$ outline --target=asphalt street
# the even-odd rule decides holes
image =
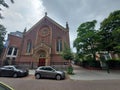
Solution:
[[[37,80],[32,76],[27,76],[29,77],[19,78],[6,78],[0,77],[0,81],[1,81],[7,84],[12,87],[16,90],[120,90],[120,80],[87,80],[89,81],[85,80],[72,80],[68,78],[64,80],[56,81],[58,80],[47,79],[43,79]]]
[[[37,80],[35,79],[34,74],[35,70],[30,70],[30,75],[26,77],[18,78],[14,78],[0,77],[0,81],[7,84],[12,87],[16,90],[120,90],[120,73],[119,69],[118,71],[110,71],[109,75],[106,71],[99,70],[101,71],[97,70],[89,70],[82,68],[78,66],[73,66],[74,68],[74,75],[67,75],[66,79],[64,80],[56,81],[58,80],[48,79],[41,79]]]

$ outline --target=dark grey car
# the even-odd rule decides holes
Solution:
[[[62,71],[58,71],[56,70],[50,66],[40,66],[42,67],[38,67],[35,72],[35,77],[36,79],[45,78],[54,78],[58,80],[65,79],[65,73]]]
[[[15,77],[13,78],[19,77],[26,76],[30,73],[29,72],[27,69],[23,69],[22,67],[15,65],[9,65],[1,67],[0,68],[0,76],[11,77]]]

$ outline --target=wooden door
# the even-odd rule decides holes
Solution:
[[[45,66],[45,58],[40,58],[39,61],[38,66]]]

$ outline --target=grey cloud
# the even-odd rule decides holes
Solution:
[[[116,10],[120,9],[120,0],[43,0],[43,4],[45,7],[48,13],[48,17],[49,15],[56,19],[61,22],[63,26],[64,25],[63,22],[64,24],[67,20],[69,22],[70,28],[70,35],[71,47],[72,45],[72,44],[74,40],[75,39],[77,34],[76,31],[79,25],[84,22],[89,21],[96,19],[98,21],[97,28],[98,30],[100,22],[104,19],[112,12],[115,10]]]
[[[112,11],[120,8],[120,4],[119,6],[120,0],[114,0],[116,1],[110,0],[53,0],[55,1],[49,0],[43,0],[43,4],[46,8],[49,13],[56,16],[53,17],[57,17],[62,19],[64,20],[66,20],[64,18],[66,18],[66,19],[73,18],[71,19],[76,21],[80,20],[85,21],[85,20],[88,16],[89,19],[90,17],[89,18],[90,15],[95,17],[100,15],[104,15],[106,16]],[[63,18],[61,18],[63,17],[65,17]]]
[[[12,31],[13,32],[17,30],[22,31],[23,31],[26,26],[28,29],[32,27],[35,23],[37,23],[42,16],[42,15],[44,8],[43,6],[40,6],[41,1],[37,0],[34,0],[34,2],[33,4],[33,0],[25,0],[24,2],[21,0],[15,0],[15,2],[16,3],[12,4],[8,2],[10,7],[8,8],[10,9],[4,9],[4,10],[3,14],[5,18],[6,19],[2,20],[2,24],[7,28],[8,33]]]

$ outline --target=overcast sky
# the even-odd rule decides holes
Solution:
[[[1,22],[7,29],[8,34],[10,32],[19,31],[23,32],[23,31],[26,26],[28,30],[43,17],[45,12],[47,12],[49,17],[56,21],[57,22],[61,25],[65,27],[66,23],[66,20],[69,24],[70,32],[70,38],[71,48],[73,47],[72,44],[77,35],[76,31],[79,25],[84,22],[94,20],[96,19],[98,21],[97,28],[99,28],[99,25],[101,21],[107,17],[108,17],[109,14],[115,10],[119,10],[120,8],[120,0],[13,0],[16,2],[13,4],[12,5],[9,1],[11,0],[6,0],[10,7],[9,9],[4,8],[2,12],[2,14],[5,18],[4,20],[0,20],[0,24]]]

